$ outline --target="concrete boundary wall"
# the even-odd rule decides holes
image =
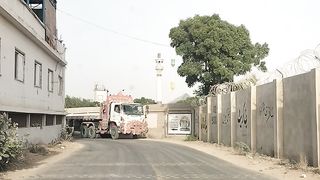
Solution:
[[[316,92],[315,84],[316,80],[315,71],[311,71],[310,73],[303,74],[283,79],[283,128],[283,139],[284,137],[283,146],[283,150],[284,156],[295,161],[295,162],[299,162],[306,159],[309,165],[313,165],[317,164],[317,157],[314,157],[316,150],[317,152],[316,145],[316,101],[315,103],[316,96]]]
[[[256,104],[257,108],[256,117],[256,128],[257,134],[256,149],[258,153],[265,154],[270,156],[274,156],[276,147],[276,135],[277,137],[276,131],[275,110],[274,108],[276,104],[275,100],[277,99],[273,98],[271,98],[276,96],[276,81],[259,86],[256,87]]]
[[[200,128],[199,135],[199,139],[205,142],[208,142],[208,125],[207,120],[208,122],[207,117],[209,117],[205,114],[207,114],[206,110],[207,112],[207,107],[205,106],[201,106],[199,110],[199,119],[200,123],[199,121]]]
[[[226,146],[231,146],[231,94],[223,94],[225,95],[221,95],[221,99],[220,104],[221,105],[219,109],[220,111],[219,115],[218,115],[221,120],[219,123],[219,135],[220,139],[219,144],[222,144]]]
[[[217,102],[219,102],[221,101],[218,101],[219,97],[220,96],[215,97],[208,97],[207,102],[207,128],[208,130],[207,134],[208,138],[208,142],[217,143],[218,143],[218,138],[219,140],[218,133],[219,129],[218,124],[218,120],[219,120],[217,111],[218,109],[217,105],[218,106]]]
[[[310,165],[319,167],[320,163],[320,69],[314,69],[307,73],[274,81],[266,84],[239,91],[221,95],[207,97],[207,105],[199,107],[199,125],[198,123],[199,140],[235,147],[237,142],[241,142],[247,144],[251,151],[283,159],[287,159],[297,162],[305,161]]]
[[[235,127],[235,131],[236,137],[235,135],[234,143],[244,143],[251,147],[251,96],[251,89],[247,89],[239,91],[235,92],[235,94],[236,116],[231,120],[234,121],[236,125]]]

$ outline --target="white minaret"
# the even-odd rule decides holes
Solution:
[[[164,70],[162,63],[163,65],[163,59],[161,59],[161,55],[159,52],[157,55],[157,59],[155,60],[156,62],[156,67],[155,67],[157,79],[156,82],[157,80],[157,98],[156,100],[158,104],[161,104],[162,102],[162,74],[163,68]]]

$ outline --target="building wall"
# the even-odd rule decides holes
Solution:
[[[177,137],[181,138],[184,138],[188,135],[178,134],[169,134],[168,131],[168,115],[171,114],[191,114],[191,135],[195,135],[198,131],[198,127],[195,126],[199,123],[195,122],[196,110],[192,107],[188,105],[182,104],[176,103],[178,104],[156,104],[148,105],[148,108],[147,119],[149,131],[147,134],[148,137],[153,138]]]
[[[29,142],[36,143],[48,143],[59,136],[61,129],[65,124],[64,100],[65,74],[65,69],[66,63],[65,58],[65,47],[58,41],[59,49],[53,49],[45,40],[45,29],[43,24],[32,11],[26,5],[23,0],[2,0],[0,3],[0,92],[0,112],[8,113],[13,122],[18,123],[19,130],[18,131],[21,136],[27,138]],[[24,75],[23,81],[18,81],[15,77],[16,51],[22,53],[24,57],[23,71]],[[36,87],[34,82],[35,74],[35,62],[41,63],[41,87]],[[48,68],[53,72],[53,91],[48,91]],[[59,92],[60,84],[62,89]],[[30,134],[27,136],[23,135]]]
[[[44,22],[46,30],[46,40],[52,47],[56,47],[57,30],[56,27],[56,8],[54,3],[53,3],[49,0],[43,0],[44,10]]]
[[[94,101],[102,103],[102,102],[106,100],[107,96],[107,91],[105,91],[95,90],[94,93]]]
[[[31,10],[27,8],[24,4],[26,4],[21,0],[1,0],[0,3],[0,12],[3,14],[7,14],[8,12],[8,16],[12,16],[16,21],[18,21],[21,26],[23,26],[30,31],[33,35],[45,40],[45,30],[43,25],[35,15],[31,13]]]
[[[1,71],[0,82],[1,86],[0,97],[1,101],[0,106],[0,110],[7,111],[15,111],[40,113],[45,112],[54,114],[56,113],[64,113],[64,93],[58,96],[58,76],[60,76],[64,79],[65,68],[55,60],[50,57],[47,53],[20,31],[12,24],[2,16],[0,16],[0,20],[1,56],[0,60],[1,66]],[[15,80],[15,51],[16,49],[25,54],[25,69],[24,82],[22,82]],[[34,86],[34,64],[36,61],[42,64],[42,88],[38,88]],[[48,92],[48,69],[52,69],[54,79],[53,92]]]
[[[148,137],[151,138],[164,138],[166,134],[165,121],[166,123],[166,110],[167,112],[166,106],[157,104],[153,104],[155,105],[149,105],[149,112],[147,115],[148,128],[149,130],[147,134]]]
[[[41,127],[20,128],[19,128],[17,132],[19,137],[22,138],[27,139],[29,143],[30,142],[37,144],[47,144],[58,138],[60,133],[61,133],[61,125],[56,125],[52,126],[45,126],[41,128]]]

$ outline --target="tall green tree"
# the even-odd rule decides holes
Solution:
[[[84,107],[96,107],[100,105],[99,102],[95,102],[88,100],[90,99],[85,99],[77,97],[71,97],[67,95],[66,94],[65,101],[65,108],[69,108]]]
[[[177,71],[179,75],[186,78],[185,80],[188,86],[191,87],[198,83],[200,83],[199,89],[195,92],[199,95],[207,95],[211,85],[218,84],[225,82],[233,82],[233,75],[240,75],[250,71],[252,66],[256,66],[263,71],[267,70],[263,59],[268,55],[269,51],[268,45],[265,43],[261,45],[258,43],[252,44],[249,32],[244,25],[236,26],[223,20],[216,14],[209,16],[201,16],[197,15],[192,18],[181,20],[178,26],[171,29],[169,35],[171,39],[171,46],[175,49],[177,54],[182,56],[183,61]]]
[[[139,98],[134,99],[134,103],[139,103],[143,105],[152,104],[156,104],[155,100],[143,97]]]

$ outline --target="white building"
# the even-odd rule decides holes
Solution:
[[[26,137],[30,142],[37,143],[47,143],[58,137],[62,127],[65,123],[64,100],[65,69],[66,65],[65,56],[65,48],[61,41],[57,40],[56,19],[56,0],[0,0],[0,112],[6,112],[12,120],[18,124],[19,130],[18,129],[19,136],[30,134]]]
[[[108,90],[106,89],[104,85],[96,83],[94,87],[94,101],[97,102],[101,103],[106,100],[108,94]]]

